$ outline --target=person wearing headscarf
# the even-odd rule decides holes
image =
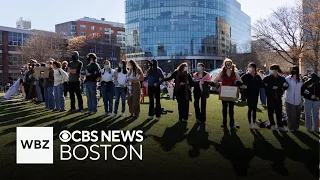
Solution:
[[[282,97],[284,93],[284,92],[288,87],[289,86],[284,77],[277,74],[282,72],[279,65],[275,64],[272,64],[269,68],[269,74],[268,76],[264,78],[263,82],[266,90],[267,101],[268,111],[268,117],[270,122],[270,126],[268,126],[272,131],[276,130],[276,124],[274,118],[274,113],[275,113],[277,121],[278,130],[283,132],[287,132],[286,128],[284,126],[282,119]]]
[[[101,76],[100,72],[101,70],[99,64],[97,64],[97,58],[96,54],[92,53],[90,53],[87,55],[87,59],[89,62],[85,69],[86,75],[85,84],[86,88],[86,92],[88,109],[88,114],[93,114],[97,113],[98,104],[97,99],[97,81]]]
[[[320,87],[319,76],[318,76],[314,73],[313,72],[310,79],[304,83],[301,89],[301,93],[304,98],[305,120],[305,125],[308,131],[311,132],[315,132],[319,133],[319,115],[320,95]]]

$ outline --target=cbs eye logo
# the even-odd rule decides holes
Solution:
[[[65,130],[64,129],[61,133],[60,131],[59,137],[62,142],[66,143],[70,141],[71,139],[71,133],[69,131]]]

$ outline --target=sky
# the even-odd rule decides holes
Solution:
[[[1,4],[0,17],[0,26],[16,27],[16,20],[20,17],[32,20],[32,29],[38,29],[51,31],[55,31],[55,24],[75,20],[85,16],[99,19],[104,17],[107,21],[111,21],[123,23],[125,22],[125,0],[48,0],[1,0]],[[242,6],[242,10],[251,17],[253,23],[257,20],[266,16],[271,13],[273,9],[283,5],[292,5],[296,4],[298,0],[238,0]]]

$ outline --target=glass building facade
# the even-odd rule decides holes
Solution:
[[[251,48],[247,45],[251,38],[251,20],[249,16],[242,12],[240,3],[235,0],[126,0],[126,49],[127,59],[133,59],[139,61],[149,60],[155,58],[161,63],[167,66],[172,63],[174,67],[181,62],[186,60],[191,62],[191,66],[195,67],[196,62],[204,62],[209,65],[208,69],[212,69],[220,66],[223,59],[233,53],[244,48],[250,49]]]

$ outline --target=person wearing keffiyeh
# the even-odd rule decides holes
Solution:
[[[197,71],[198,72],[194,73],[193,79],[194,83],[194,105],[196,116],[197,121],[202,123],[206,122],[206,110],[207,98],[209,98],[209,85],[213,85],[215,84],[211,81],[211,77],[209,73],[205,71],[204,72],[205,67],[203,63],[198,63],[197,66]],[[201,103],[199,108],[199,102],[201,98]]]

